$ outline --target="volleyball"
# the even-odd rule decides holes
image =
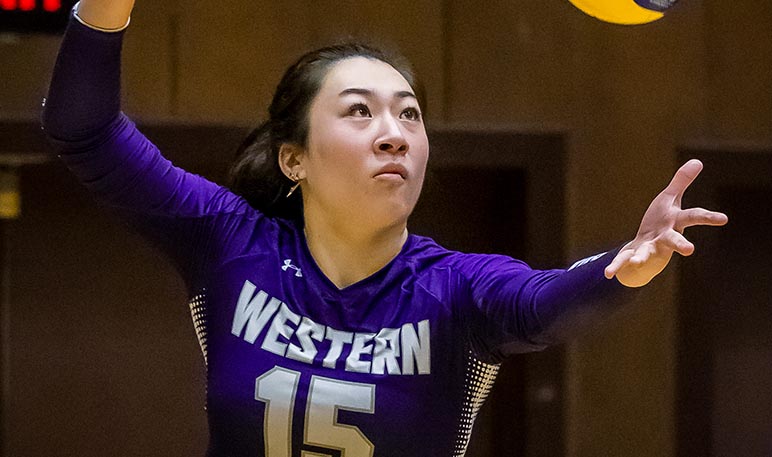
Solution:
[[[664,17],[666,11],[675,4],[678,0],[569,0],[572,4],[585,13],[600,20],[611,23],[625,25],[632,25],[649,23],[655,21]]]

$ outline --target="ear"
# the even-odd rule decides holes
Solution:
[[[298,179],[305,179],[305,172],[303,165],[304,149],[298,145],[293,143],[283,143],[280,147],[278,157],[279,165],[284,175],[288,177],[288,178],[294,174]]]

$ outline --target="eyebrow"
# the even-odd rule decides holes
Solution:
[[[374,92],[372,90],[363,88],[347,88],[342,91],[338,96],[343,96],[351,94],[356,94],[370,97],[374,96]],[[394,93],[394,97],[400,99],[409,98],[418,99],[412,92],[408,91],[397,91]]]

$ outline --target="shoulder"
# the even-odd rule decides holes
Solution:
[[[481,277],[502,273],[509,274],[520,271],[531,271],[530,267],[524,262],[505,255],[495,254],[465,253],[445,248],[431,238],[415,235],[410,235],[407,248],[403,253],[403,260],[416,275],[423,277],[435,277],[439,274],[451,275],[464,282],[473,281]]]
[[[287,250],[288,246],[295,246],[299,244],[299,234],[302,230],[295,221],[266,215],[253,207],[244,199],[225,187],[220,187],[206,204],[206,208],[198,218],[212,233],[225,257],[229,259],[236,257],[249,256],[256,254],[265,255],[272,253],[278,254],[281,250]]]

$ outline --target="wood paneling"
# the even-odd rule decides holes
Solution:
[[[715,0],[704,2],[706,27],[705,39],[707,56],[705,69],[710,78],[709,94],[710,136],[726,139],[750,139],[758,141],[768,141],[772,136],[772,93],[769,89],[772,84],[772,3],[749,0],[739,0],[728,2]]]
[[[0,117],[29,119],[37,116],[40,109],[41,100],[47,92],[48,82],[46,75],[50,74],[58,47],[59,40],[55,37],[49,36],[34,36],[6,35],[0,37],[0,77],[3,81],[0,85]]]

